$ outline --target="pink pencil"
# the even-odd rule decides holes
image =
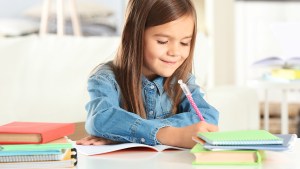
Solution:
[[[185,83],[184,84],[182,80],[178,80],[178,82],[180,85],[180,86],[188,99],[190,103],[196,112],[201,121],[205,121],[205,120],[202,115],[200,111],[194,101],[192,97],[192,95],[186,84]]]

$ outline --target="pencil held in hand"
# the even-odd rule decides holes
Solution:
[[[200,111],[194,101],[192,97],[192,95],[189,89],[185,83],[184,84],[182,80],[178,80],[178,82],[180,85],[180,86],[185,94],[190,103],[196,112],[201,121],[205,121],[205,120],[202,115]]]

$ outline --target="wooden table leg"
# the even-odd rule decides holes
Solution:
[[[287,94],[287,89],[283,89],[282,92],[281,108],[281,133],[284,134],[288,134],[288,121],[289,117],[287,116],[289,116],[288,109]]]
[[[267,131],[269,131],[269,102],[268,89],[265,89],[265,96],[264,111],[264,129]]]

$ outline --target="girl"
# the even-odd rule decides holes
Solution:
[[[88,81],[88,89],[91,100],[86,106],[88,113],[86,124],[86,130],[91,135],[78,141],[77,144],[89,145],[90,144],[109,144],[119,142],[133,142],[154,145],[162,144],[187,148],[191,148],[195,143],[191,138],[199,132],[204,132],[217,131],[218,115],[218,111],[214,108],[205,102],[199,88],[195,83],[195,77],[191,74],[192,68],[193,53],[197,28],[196,25],[196,15],[195,10],[190,0],[129,0],[127,17],[122,36],[120,47],[114,61],[97,67],[95,72],[91,76]],[[205,118],[205,122],[199,119],[177,82],[180,78],[188,84],[197,105]]]

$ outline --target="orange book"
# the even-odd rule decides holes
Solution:
[[[71,134],[74,133],[75,129],[75,125],[72,123],[59,123],[37,122],[12,122],[5,125],[0,126],[0,144],[35,144],[46,143],[57,139]]]

